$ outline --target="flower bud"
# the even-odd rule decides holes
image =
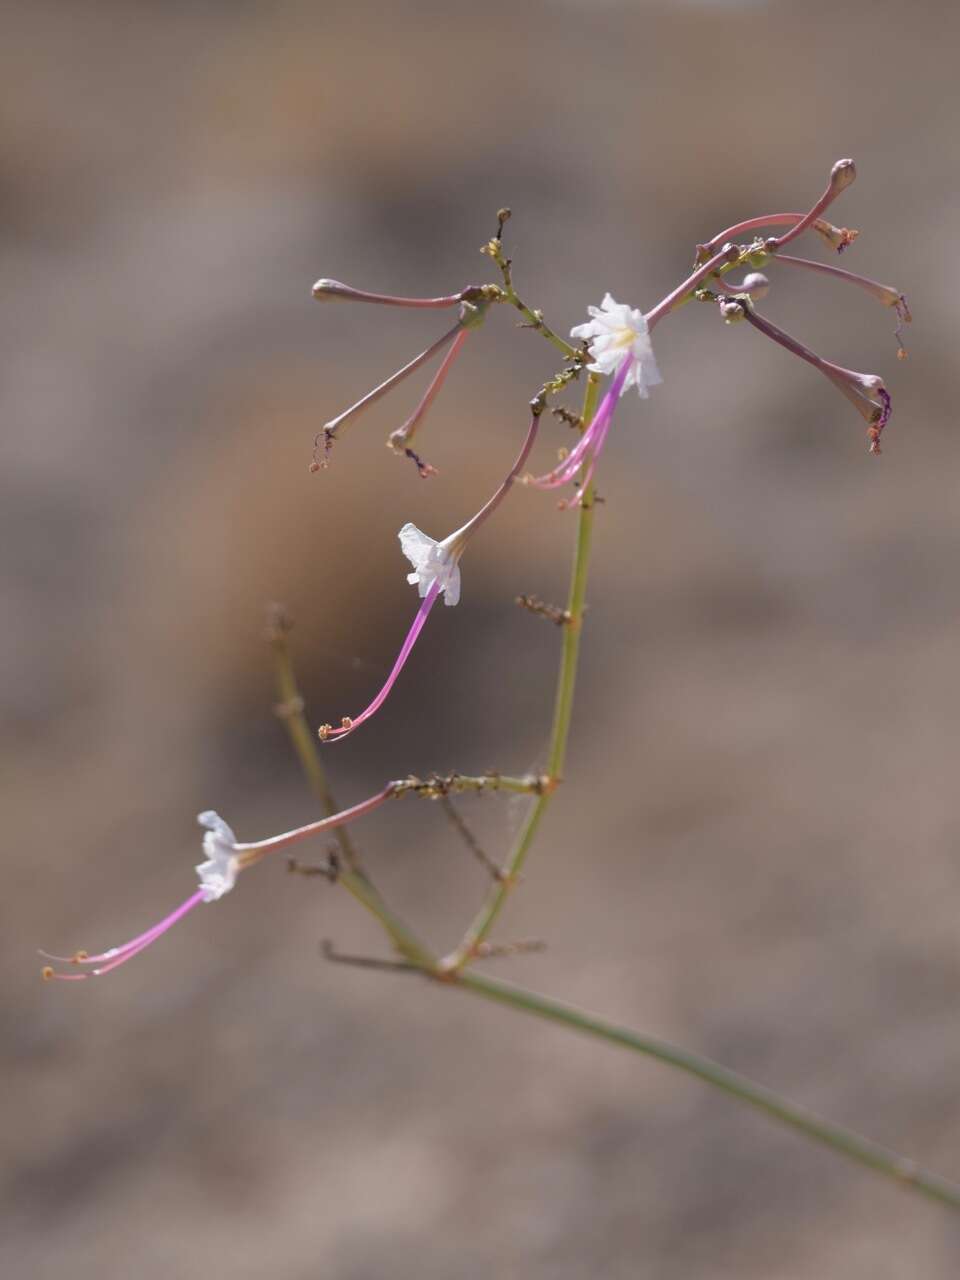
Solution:
[[[856,168],[853,159],[841,159],[832,167],[830,178],[830,189],[836,195],[852,185],[856,177]]]
[[[744,279],[738,291],[748,294],[752,300],[756,301],[765,297],[769,291],[770,285],[769,279],[760,272],[751,272]]]
[[[315,299],[322,301],[349,299],[354,292],[350,287],[336,280],[321,277],[312,287],[312,294]]]

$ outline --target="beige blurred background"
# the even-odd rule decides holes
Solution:
[[[691,306],[657,331],[663,384],[647,403],[626,402],[608,448],[570,770],[499,936],[548,939],[544,954],[499,963],[498,972],[699,1050],[960,1179],[960,851],[955,323],[959,16],[953,4],[727,3],[136,3],[24,1],[2,5],[0,152],[2,343],[0,470],[0,757],[6,876],[3,897],[2,1274],[14,1278],[358,1279],[953,1277],[960,1266],[960,1229],[947,1215],[656,1065],[424,983],[325,965],[318,942],[382,953],[380,937],[344,893],[265,864],[215,909],[198,911],[156,948],[102,982],[41,986],[35,947],[96,949],[137,933],[191,891],[201,808],[216,807],[249,840],[315,815],[275,716],[263,608],[282,599],[298,621],[293,641],[314,720],[358,711],[380,684],[415,608],[395,532],[408,519],[441,538],[480,506],[516,452],[527,398],[555,366],[549,347],[498,312],[469,343],[421,440],[441,476],[425,484],[382,445],[418,397],[410,384],[345,435],[326,474],[307,472],[317,427],[433,339],[446,316],[316,305],[308,289],[319,274],[389,291],[447,292],[491,276],[477,250],[509,203],[508,243],[520,288],[564,332],[605,291],[647,308],[681,277],[696,242],[743,216],[810,203],[837,157],[855,156],[861,174],[836,216],[864,232],[844,264],[905,288],[915,311],[907,363],[896,362],[892,316],[859,292],[777,268],[765,312],[836,361],[887,376],[896,407],[882,460],[867,457],[862,422],[816,373],[750,331]],[[437,612],[384,712],[326,759],[344,804],[409,771],[542,766],[558,634],[511,604],[518,591],[561,599],[574,524],[547,496],[521,492],[470,550],[461,607]],[[435,807],[409,798],[354,829],[377,880],[439,947],[452,945],[485,883]],[[524,804],[490,796],[461,805],[491,851],[504,851]],[[546,465],[567,429],[546,423],[539,456]]]

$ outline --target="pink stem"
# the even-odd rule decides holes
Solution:
[[[402,426],[390,435],[390,445],[396,449],[402,450],[413,436],[415,431],[441,389],[451,368],[459,353],[468,335],[468,329],[462,329],[457,335],[418,406]]]
[[[440,580],[435,580],[423,600],[405,639],[393,667],[382,688],[366,709],[344,726],[327,730],[323,740],[339,740],[351,733],[376,712],[387,698],[422,630],[428,616],[439,595],[440,589]]]
[[[375,810],[396,794],[395,784],[391,783],[373,796],[341,812],[282,834],[257,842],[236,844],[241,869],[251,865],[268,853],[288,847],[302,840],[346,825]]]
[[[737,259],[741,255],[738,246],[731,245],[723,248],[695,271],[646,315],[648,330],[652,332],[658,322],[685,299],[687,295],[703,281],[724,265]]]
[[[871,427],[871,452],[879,452],[879,435],[890,418],[890,397],[883,386],[875,393],[875,400],[864,386],[864,376],[844,368],[824,359],[768,320],[758,315],[752,307],[744,307],[744,316],[753,326],[776,342],[814,366],[836,386],[854,406]]]
[[[382,398],[397,385],[411,374],[457,336],[462,326],[458,323],[429,347],[374,389],[335,418],[326,424],[324,430],[328,435],[336,432],[343,422]]]
[[[777,213],[751,218],[734,224],[718,234],[702,246],[698,246],[698,250],[710,251],[725,243],[751,231],[771,226],[793,225],[801,221],[805,215],[798,213]]]
[[[895,307],[904,301],[902,294],[892,286],[887,286],[862,275],[824,263],[778,253],[775,261],[799,266],[831,276],[844,281],[858,285],[866,290],[879,301],[888,306]]]
[[[773,239],[770,245],[771,251],[776,251],[796,238],[815,222],[844,190],[854,181],[856,174],[855,168],[851,160],[841,160],[833,167],[827,186],[821,196],[803,218],[782,235]]]
[[[459,304],[477,292],[478,286],[469,286],[455,294],[431,298],[416,298],[384,294],[356,289],[341,282],[325,278],[317,281],[313,288],[313,296],[321,301],[335,300],[361,302],[409,308],[448,308]]]

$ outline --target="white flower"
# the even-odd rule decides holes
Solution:
[[[442,542],[438,542],[427,536],[409,521],[398,531],[402,552],[414,567],[414,572],[407,574],[407,582],[418,585],[420,597],[425,597],[434,583],[438,582],[446,605],[453,606],[459,602],[461,581],[458,561],[462,548],[460,530]]]
[[[594,372],[609,375],[619,369],[624,358],[630,359],[631,365],[624,382],[622,392],[635,384],[640,396],[646,399],[650,387],[662,382],[652,348],[646,319],[641,311],[618,303],[607,292],[600,308],[589,306],[588,310],[591,320],[572,329],[571,336],[588,342],[593,362],[587,367]]]
[[[198,822],[208,829],[203,838],[203,850],[208,860],[196,866],[204,901],[209,902],[217,900],[233,888],[240,868],[235,848],[236,838],[232,830],[215,811],[204,811],[198,815]]]

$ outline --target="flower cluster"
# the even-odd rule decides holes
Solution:
[[[412,567],[406,580],[417,589],[421,601],[386,681],[363,712],[318,730],[322,742],[342,740],[374,716],[390,695],[439,597],[454,607],[461,597],[461,560],[475,535],[509,494],[528,462],[547,403],[586,372],[589,378],[582,416],[558,404],[551,411],[580,430],[579,438],[553,468],[540,475],[523,475],[524,484],[547,491],[573,486],[574,497],[560,505],[581,507],[581,520],[588,516],[597,469],[607,444],[622,395],[634,386],[642,400],[662,381],[653,350],[652,333],[666,317],[693,298],[716,304],[725,323],[744,322],[823,373],[866,420],[871,453],[880,453],[880,439],[890,417],[891,399],[883,379],[827,361],[756,311],[772,284],[766,271],[779,266],[812,271],[836,282],[853,284],[893,310],[897,317],[898,355],[903,356],[902,329],[912,319],[903,293],[893,287],[836,267],[781,252],[807,230],[838,252],[846,250],[859,233],[827,223],[823,213],[856,178],[853,161],[841,160],[833,168],[826,189],[807,213],[777,213],[747,218],[696,247],[694,270],[647,313],[618,302],[607,292],[600,306],[588,307],[588,320],[571,328],[572,346],[546,325],[541,311],[529,307],[517,294],[500,239],[509,210],[499,213],[497,234],[482,250],[500,269],[503,283],[468,286],[451,295],[417,298],[367,292],[324,277],[313,288],[316,299],[419,309],[458,309],[458,322],[409,362],[328,423],[318,433],[312,470],[324,468],[343,427],[441,353],[444,357],[417,406],[387,440],[390,448],[413,461],[423,479],[437,472],[413,450],[411,441],[445,382],[470,333],[480,326],[493,305],[506,304],[520,312],[525,328],[538,332],[563,354],[564,367],[531,401],[531,416],[518,455],[494,493],[464,525],[439,542],[408,521],[399,531],[400,549]],[[204,859],[196,868],[200,886],[167,916],[127,943],[94,955],[49,956],[45,976],[68,980],[105,975],[147,949],[200,904],[221,900],[234,886],[240,873],[266,854],[352,822],[398,793],[395,783],[346,811],[342,810],[298,829],[253,844],[239,844],[231,827],[212,810],[201,813]],[[510,874],[501,875],[495,903],[456,954],[460,966],[476,955],[520,864],[519,856]],[[569,715],[557,716],[549,776],[538,783],[541,801],[559,781]],[[376,913],[395,943],[398,927],[365,880],[353,882],[357,897]],[[570,611],[538,604],[536,608],[573,629],[581,623]],[[783,227],[780,235],[737,243],[737,237]],[[572,689],[572,674],[561,671],[560,691]],[[726,279],[734,269],[748,271],[738,285]],[[416,948],[403,952],[419,963]]]

